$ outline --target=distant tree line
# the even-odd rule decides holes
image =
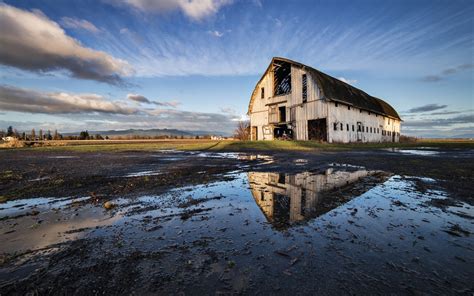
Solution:
[[[38,132],[33,128],[30,133],[24,132],[20,132],[16,129],[11,126],[9,126],[6,131],[4,130],[0,130],[0,138],[4,138],[9,137],[15,138],[19,140],[30,141],[37,141],[60,140],[101,140],[108,139],[108,137],[103,137],[99,134],[89,135],[88,131],[81,131],[78,136],[72,135],[65,136],[61,134],[56,130],[52,132],[49,130],[43,131],[43,129],[39,129]]]
[[[17,138],[18,140],[31,141],[65,140],[109,140],[107,139],[123,140],[156,139],[211,139],[213,135],[141,135],[128,135],[104,136],[97,134],[90,134],[87,130],[79,132],[79,135],[64,135],[55,130],[52,133],[51,130],[45,130],[41,129],[37,130],[33,129],[28,133],[24,132],[19,132],[10,125],[5,132],[5,130],[0,130],[0,139],[7,137]]]
[[[20,132],[16,129],[11,126],[9,126],[6,131],[4,130],[0,130],[0,138],[10,137],[15,138],[19,140],[31,141],[44,140],[60,140],[64,138],[56,129],[52,132],[49,130],[43,131],[43,129],[39,129],[37,133],[35,129],[32,129],[30,133],[24,132]]]

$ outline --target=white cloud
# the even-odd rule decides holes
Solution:
[[[43,92],[30,89],[20,88],[12,86],[0,85],[0,110],[30,113],[55,114],[88,113],[103,113],[129,115],[135,113],[139,113],[139,110],[120,103],[111,101],[97,94],[74,94],[62,92]]]
[[[338,80],[339,78],[339,80],[351,85],[355,84],[356,82],[357,84],[357,80],[353,79],[347,79],[343,77],[337,77]]]
[[[122,5],[126,5],[143,12],[162,13],[179,10],[189,18],[195,20],[201,20],[218,12],[221,7],[230,4],[233,0],[157,0],[109,0],[108,2]]]
[[[74,18],[66,17],[62,17],[61,20],[62,27],[76,29],[80,29],[88,31],[92,33],[99,33],[100,31],[95,25],[90,22],[86,20]]]
[[[94,80],[114,84],[123,84],[122,76],[132,75],[132,67],[126,61],[115,58],[104,52],[91,49],[83,46],[75,39],[67,35],[59,25],[37,10],[32,12],[19,9],[0,2],[0,63],[25,70],[45,72],[60,70],[67,70],[73,77]]]

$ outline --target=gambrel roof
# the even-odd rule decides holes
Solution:
[[[320,88],[323,98],[336,102],[337,102],[382,115],[400,120],[400,117],[393,107],[381,99],[371,96],[365,92],[342,81],[306,65],[284,58],[274,57],[262,77],[257,84],[253,92],[249,106],[249,114],[251,113],[253,101],[257,91],[257,86],[268,72],[272,70],[272,66],[275,61],[287,62],[294,66],[301,68],[307,71],[316,82]]]

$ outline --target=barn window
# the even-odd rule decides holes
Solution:
[[[333,125],[334,131],[337,131],[337,123],[334,123],[334,127]]]
[[[370,128],[366,127],[366,131],[368,134],[369,129]]]
[[[275,96],[287,94],[291,92],[291,66],[289,63],[283,62],[274,62],[273,66],[274,86],[274,94]]]
[[[342,132],[343,129],[343,123],[340,123],[340,128]]]
[[[372,133],[372,127],[370,127],[370,133]]]
[[[261,89],[261,99],[264,99],[265,95],[265,91],[264,93],[265,90],[263,86]]]
[[[304,74],[302,76],[302,99],[303,103],[306,103],[307,101],[307,76],[308,75]]]
[[[336,101],[335,106],[336,107],[338,107],[338,103]]]
[[[362,109],[360,109],[360,113],[362,113]]]
[[[348,110],[352,109],[350,108],[352,107],[348,106]]]
[[[346,124],[346,130],[349,131],[349,124]]]
[[[354,133],[355,129],[354,125],[352,125],[352,126],[352,130]]]

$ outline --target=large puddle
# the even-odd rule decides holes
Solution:
[[[379,171],[372,171],[359,167],[332,164],[320,170],[294,173],[254,171],[230,173],[230,180],[174,189],[163,195],[131,198],[109,198],[114,205],[110,210],[103,207],[104,200],[91,197],[40,198],[12,201],[0,204],[0,252],[4,254],[4,261],[25,252],[31,253],[55,245],[80,239],[106,239],[122,252],[133,251],[148,252],[186,246],[191,254],[203,256],[204,246],[220,252],[217,259],[203,267],[210,272],[222,272],[235,264],[239,268],[255,266],[254,270],[235,269],[239,276],[229,280],[231,288],[238,290],[256,280],[274,275],[297,276],[308,279],[308,269],[314,277],[331,283],[347,277],[348,283],[355,282],[365,275],[375,282],[379,281],[379,292],[396,287],[400,281],[411,278],[415,283],[431,277],[435,287],[446,281],[458,286],[473,278],[474,242],[472,237],[474,209],[466,203],[450,201],[448,194],[431,179],[393,175]],[[22,270],[20,265],[10,265],[0,270],[0,278],[6,279]],[[206,264],[193,257],[189,264]],[[268,281],[280,286],[278,278],[274,277]],[[220,157],[222,155],[210,154],[205,157]],[[271,163],[270,158],[256,155]],[[134,176],[148,175],[137,172]],[[243,157],[236,154],[231,157]]]

